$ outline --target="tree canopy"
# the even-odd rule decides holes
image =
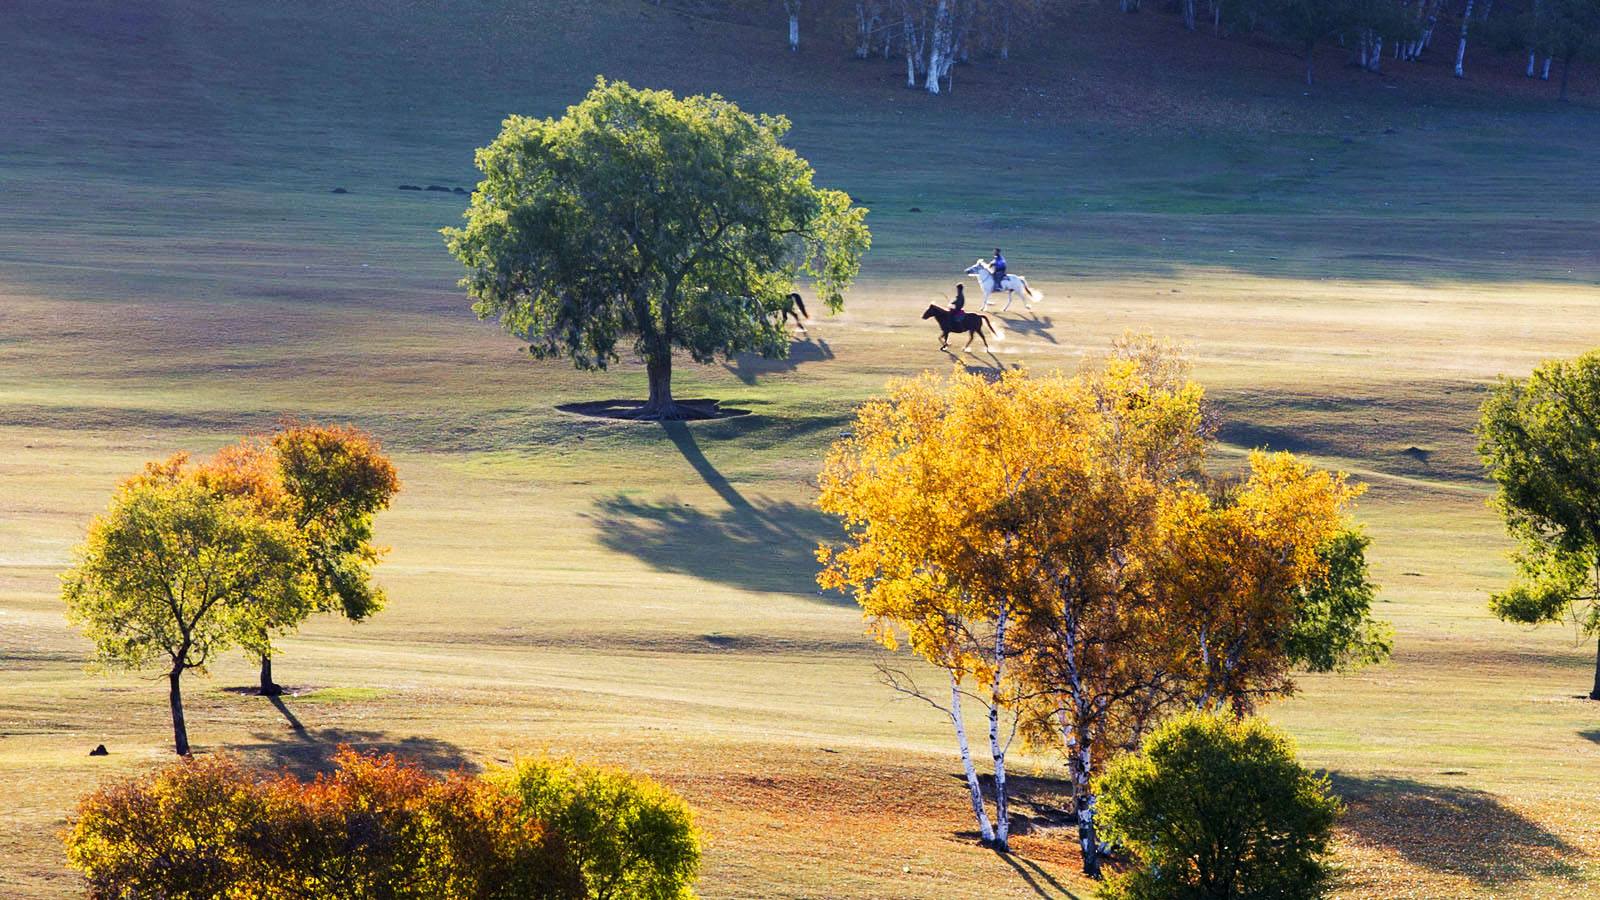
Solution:
[[[1572,360],[1545,362],[1525,380],[1502,379],[1484,405],[1478,429],[1481,456],[1498,489],[1494,502],[1519,546],[1515,555],[1516,577],[1509,589],[1490,596],[1491,609],[1504,620],[1531,624],[1572,619],[1586,634],[1600,638],[1600,350]],[[1600,650],[1597,646],[1595,681],[1589,697],[1600,700]]]
[[[1174,348],[1145,336],[1129,336],[1099,365],[1072,376],[1007,372],[995,380],[964,373],[893,383],[887,397],[862,405],[850,433],[835,444],[821,472],[819,506],[843,519],[845,543],[819,549],[822,586],[853,592],[878,640],[892,649],[900,643],[950,675],[950,704],[919,693],[951,716],[982,832],[987,824],[958,713],[961,696],[975,697],[988,708],[998,811],[1004,817],[1004,743],[995,738],[1000,711],[1015,717],[1029,741],[1064,752],[1073,782],[1085,871],[1097,874],[1102,845],[1095,832],[1092,779],[1109,757],[1133,745],[1164,715],[1190,707],[1244,713],[1263,700],[1293,693],[1292,668],[1336,668],[1386,656],[1386,631],[1370,618],[1372,594],[1361,539],[1346,519],[1360,488],[1287,454],[1253,453],[1243,479],[1212,478],[1203,466],[1211,432],[1201,389]]]
[[[827,308],[838,310],[870,241],[864,214],[844,192],[816,187],[810,165],[781,142],[791,125],[784,117],[750,115],[718,95],[679,98],[667,91],[643,90],[601,78],[586,98],[558,119],[511,116],[494,142],[476,153],[482,175],[461,228],[443,229],[449,251],[469,270],[463,281],[480,318],[497,317],[507,331],[527,341],[534,358],[568,357],[581,369],[603,369],[619,358],[618,345],[626,339],[648,368],[650,393],[644,417],[677,419],[687,414],[670,396],[672,353],[681,349],[698,363],[748,350],[775,357],[787,353],[788,337],[779,314],[798,277],[809,275]]]
[[[259,647],[269,632],[304,604],[309,589],[303,545],[287,522],[265,514],[250,500],[217,492],[206,484],[181,454],[125,482],[115,493],[108,511],[91,522],[85,541],[76,549],[74,565],[63,575],[63,594],[70,618],[95,644],[97,660],[109,666],[138,669],[157,662],[167,667],[176,752],[186,754],[189,748],[181,696],[181,675],[189,669],[202,669],[220,652],[236,644]]]

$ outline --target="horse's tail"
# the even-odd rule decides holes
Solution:
[[[990,333],[995,337],[997,341],[1004,341],[1004,334],[995,328],[988,316],[980,316],[981,324],[988,326]]]
[[[802,297],[799,293],[791,293],[789,296],[794,302],[802,316],[806,319],[810,318]]]
[[[1032,288],[1021,276],[1017,276],[1023,287],[1024,293],[1031,297],[1034,302],[1041,302],[1045,299],[1043,293]]]

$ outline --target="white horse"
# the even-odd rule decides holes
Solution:
[[[1035,302],[1041,302],[1044,298],[1041,292],[1033,291],[1022,276],[1008,273],[1000,284],[996,285],[992,269],[989,264],[980,259],[966,270],[964,274],[978,278],[983,294],[983,300],[980,311],[989,309],[991,295],[998,291],[1005,291],[1008,299],[1001,312],[1008,311],[1017,291],[1022,294],[1025,304],[1025,308],[1031,310]]]

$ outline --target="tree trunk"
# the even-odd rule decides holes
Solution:
[[[1531,48],[1528,53],[1528,59],[1525,76],[1530,79],[1534,78],[1536,73],[1536,52]]]
[[[1190,31],[1196,31],[1196,0],[1182,0],[1182,10],[1184,27]]]
[[[949,57],[952,51],[952,27],[949,0],[939,0],[935,12],[930,37],[930,46],[928,67],[925,80],[925,86],[928,93],[937,95],[941,93],[941,79],[949,63]]]
[[[903,49],[906,65],[907,88],[916,88],[917,55],[921,52],[915,39],[915,24],[911,14],[908,10],[903,19],[904,45]]]
[[[791,13],[788,20],[789,28],[789,49],[792,51],[797,51],[799,42],[799,20],[798,15]]]
[[[1073,789],[1080,847],[1084,874],[1093,878],[1099,878],[1101,874],[1100,847],[1095,822],[1095,801],[1091,786],[1091,748],[1086,737],[1079,732],[1076,736],[1075,746],[1070,747],[1069,766]]]
[[[190,755],[190,747],[187,734],[180,684],[182,667],[172,669],[169,675],[169,704],[171,712],[176,754],[184,756]]]
[[[262,696],[277,696],[283,693],[282,687],[273,681],[272,668],[272,658],[270,654],[264,654],[261,658],[259,691]]]
[[[1474,0],[1467,0],[1462,19],[1458,50],[1454,70],[1455,77],[1464,78],[1464,55],[1467,47],[1468,27],[1473,13]]]
[[[681,418],[682,411],[674,401],[671,392],[671,374],[672,358],[669,351],[652,355],[646,360],[649,389],[649,398],[641,413],[646,418],[672,419]]]
[[[1314,45],[1314,41],[1307,41],[1305,48],[1306,67],[1305,70],[1305,82],[1308,87],[1313,85]]]
[[[981,788],[972,759],[961,707],[959,686],[954,674],[950,672],[951,696],[950,714],[957,737],[959,752],[969,789],[971,802],[979,827],[981,839],[987,844],[992,844],[995,839],[994,829],[986,811]]]
[[[1002,698],[1003,663],[1006,651],[1005,647],[1008,607],[1002,601],[996,623],[994,649],[995,663],[988,714],[989,737],[993,768],[996,810],[996,829],[995,848],[1001,852],[1009,852],[1009,819],[1005,761],[1005,749],[1001,745],[999,737],[999,720]]]
[[[1597,641],[1597,651],[1594,684],[1589,697],[1592,700],[1600,700],[1600,641]]]
[[[1552,58],[1551,56],[1546,56],[1542,69],[1541,80],[1545,81],[1549,80]]]

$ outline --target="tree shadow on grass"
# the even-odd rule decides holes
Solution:
[[[676,499],[643,501],[620,495],[596,501],[597,532],[606,548],[631,555],[662,571],[684,574],[749,590],[817,594],[814,580],[818,567],[814,552],[819,542],[839,533],[836,521],[810,506],[786,501],[750,501],[704,456],[688,424],[670,421],[662,426],[689,464],[722,501],[722,509],[702,509]],[[830,596],[829,602],[850,603],[844,596]]]
[[[389,754],[433,772],[461,770],[474,771],[480,769],[458,745],[441,739],[417,736],[397,737],[381,731],[338,728],[307,728],[281,697],[270,697],[271,701],[287,722],[291,733],[286,738],[282,733],[255,732],[253,743],[233,745],[229,749],[268,769],[286,771],[303,779],[333,770],[333,758],[344,744],[363,752]]]
[[[755,385],[760,376],[785,373],[795,371],[801,365],[808,362],[819,362],[833,359],[835,355],[826,340],[813,339],[808,336],[805,340],[792,341],[787,358],[767,358],[755,353],[740,353],[729,362],[724,364],[724,368],[748,385]]]
[[[1579,736],[1594,743],[1600,744],[1600,728],[1582,730],[1578,732]],[[1587,695],[1583,695],[1583,699],[1588,699]]]
[[[1492,794],[1471,788],[1423,783],[1410,779],[1330,773],[1334,789],[1348,804],[1348,812],[1340,820],[1342,827],[1363,842],[1393,850],[1412,865],[1490,885],[1542,877],[1580,878],[1581,850],[1533,820],[1508,807]]]

